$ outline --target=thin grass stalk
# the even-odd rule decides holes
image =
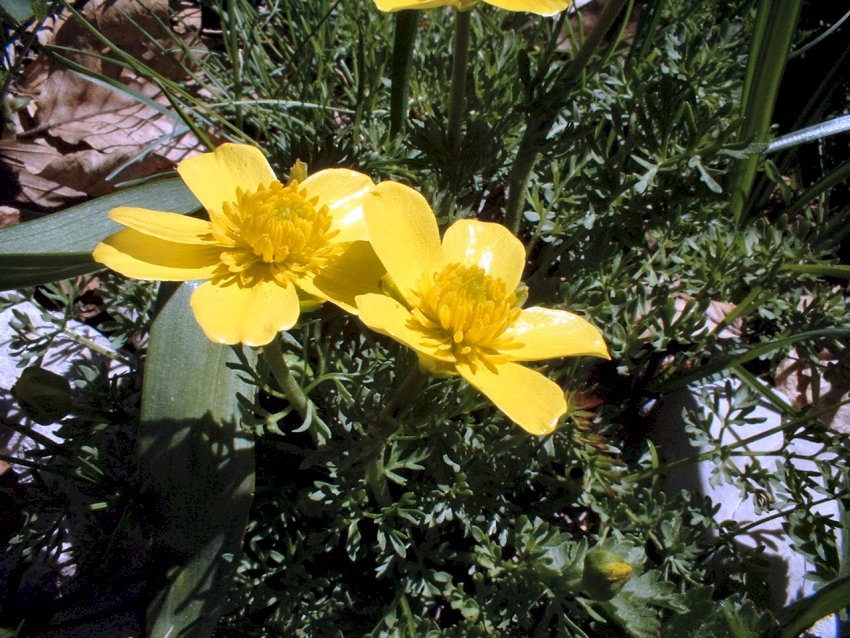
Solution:
[[[455,11],[455,28],[453,48],[451,86],[448,120],[448,139],[449,145],[454,152],[459,148],[460,132],[464,117],[466,84],[467,78],[471,13],[467,11]]]
[[[667,0],[658,0],[655,2],[646,3],[638,21],[637,29],[634,37],[634,41],[626,64],[626,68],[632,68],[633,64],[645,62],[654,41],[654,37],[658,30]]]
[[[407,10],[395,13],[395,26],[391,70],[390,126],[391,136],[395,137],[402,132],[406,118],[412,55],[420,12],[416,10]]]
[[[678,378],[657,380],[649,385],[648,390],[653,393],[666,394],[695,382],[724,371],[737,364],[744,364],[763,355],[787,346],[811,339],[827,338],[844,339],[850,337],[850,329],[842,328],[824,328],[795,334],[772,341],[755,344],[747,350],[738,354],[727,357],[721,357]]]
[[[128,54],[106,37],[66,0],[59,0],[60,4],[77,19],[82,28],[117,56],[112,62],[120,65],[153,82],[164,92],[170,103],[174,105],[177,94],[200,111],[206,111],[215,121],[218,126],[232,130],[238,137],[242,134],[241,130],[207,107],[204,101],[192,95],[177,83],[159,73],[138,59]],[[188,127],[194,131],[196,126],[182,118]]]
[[[759,5],[751,46],[742,97],[743,109],[743,118],[739,139],[757,142],[765,142],[768,133],[781,80],[789,54],[800,11],[802,0],[762,0]],[[735,223],[740,225],[748,210],[747,204],[755,179],[760,159],[759,155],[754,154],[739,162],[733,175],[729,191],[731,195],[730,210]]]
[[[789,216],[795,215],[799,212],[812,201],[828,191],[836,185],[850,178],[850,161],[846,161],[814,184],[799,196],[786,211]]]

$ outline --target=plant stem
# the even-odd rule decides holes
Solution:
[[[471,13],[467,11],[456,11],[456,17],[453,50],[450,105],[449,104],[448,141],[453,152],[458,151],[459,145],[460,131],[465,112],[465,97],[467,76]]]
[[[412,55],[420,12],[416,10],[406,10],[395,13],[395,26],[391,72],[390,123],[391,136],[394,137],[401,133],[406,119]]]
[[[411,397],[417,393],[427,380],[427,377],[417,362],[411,368],[404,379],[395,392],[393,396],[381,412],[379,416],[379,423],[386,424],[392,421],[399,408],[405,403],[410,401]]]
[[[307,415],[309,400],[293,377],[283,355],[278,339],[274,338],[263,350],[267,363],[273,376],[293,407],[303,418]]]
[[[580,79],[596,51],[622,11],[631,0],[611,0],[606,3],[598,21],[577,52],[575,57],[556,79],[552,89],[537,101],[537,108],[531,112],[509,175],[509,192],[505,216],[506,225],[515,235],[519,232],[522,210],[530,177],[541,147],[547,137],[561,107],[575,83]]]
[[[275,338],[267,345],[263,349],[266,361],[274,378],[292,406],[306,423],[315,420],[324,430],[328,429],[317,413],[316,407],[306,395],[291,373],[280,347],[279,338]]]
[[[384,454],[387,442],[391,433],[390,429],[396,424],[394,417],[399,408],[421,389],[427,378],[417,362],[415,363],[395,391],[393,396],[380,413],[376,421],[368,428],[367,433],[376,440],[376,448],[371,460],[366,465],[365,479],[376,501],[383,507],[387,507],[392,503],[392,499],[384,472]]]

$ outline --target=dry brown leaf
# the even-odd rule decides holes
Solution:
[[[712,300],[705,314],[706,319],[704,325],[705,329],[709,331],[715,331],[725,320],[728,315],[735,309],[736,305],[732,303]],[[721,339],[728,339],[739,338],[743,335],[744,320],[739,317],[719,330],[716,336]],[[681,316],[689,302],[694,301],[692,296],[682,293],[673,293],[672,296],[674,300],[675,310],[673,321],[677,321]],[[649,315],[652,311],[651,305],[639,317]],[[641,336],[647,336],[651,333],[647,330]]]
[[[827,410],[819,418],[833,429],[845,433],[850,433],[850,405],[838,405],[843,401],[850,399],[850,375],[837,358],[830,352],[824,351],[819,354],[817,363],[813,364],[800,358],[799,351],[795,348],[777,367],[775,378],[775,386],[790,399],[793,408],[802,409],[813,407],[816,411]]]
[[[20,211],[15,208],[4,206],[0,206],[0,228],[13,225],[20,221]]]
[[[173,115],[163,112],[169,103],[156,86],[124,68],[87,53],[106,54],[107,50],[77,22],[64,15],[56,20],[54,30],[43,43],[78,49],[83,52],[63,54],[96,73],[124,84],[163,106],[157,109],[125,93],[98,85],[42,56],[29,65],[23,78],[14,88],[17,95],[34,99],[15,115],[15,139],[0,142],[0,160],[19,182],[19,193],[1,203],[17,208],[30,205],[46,210],[68,206],[75,199],[98,196],[112,191],[118,183],[140,178],[167,170],[184,158],[203,149],[199,140]],[[144,4],[134,0],[96,1],[86,4],[83,14],[105,36],[161,74],[178,80],[182,73],[178,57],[161,53],[174,47],[171,36],[162,29],[173,17],[166,0],[150,0]],[[180,26],[194,46],[200,23],[197,8],[192,30],[184,6]],[[155,42],[139,33],[138,26],[159,40]]]

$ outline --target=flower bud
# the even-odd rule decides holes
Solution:
[[[60,420],[70,412],[73,406],[72,402],[70,385],[67,380],[57,374],[37,366],[32,366],[25,369],[12,389],[12,393],[25,413],[36,422],[43,425],[55,423]]]
[[[617,555],[609,551],[601,549],[596,549],[586,553],[582,581],[582,587],[590,597],[596,600],[608,600],[614,597],[622,588],[632,575],[633,567]]]
[[[293,182],[301,183],[308,177],[308,164],[297,158],[290,170],[289,179],[287,185]]]

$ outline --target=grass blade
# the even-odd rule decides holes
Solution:
[[[665,394],[728,369],[734,366],[746,363],[761,356],[805,340],[823,338],[845,338],[850,337],[850,329],[842,328],[824,328],[795,334],[769,342],[756,344],[743,352],[729,356],[721,357],[684,375],[670,379],[658,379],[647,388],[654,393]]]
[[[793,638],[801,634],[809,627],[822,618],[838,612],[847,607],[850,600],[850,575],[846,575],[833,581],[815,593],[792,604],[780,612],[779,617],[782,638]]]
[[[760,0],[750,51],[743,93],[743,119],[739,139],[758,143],[766,141],[781,80],[790,50],[800,11],[802,0]],[[755,179],[760,157],[756,154],[740,161],[732,177],[731,191],[731,211],[736,223],[740,223],[746,212],[746,204]]]

